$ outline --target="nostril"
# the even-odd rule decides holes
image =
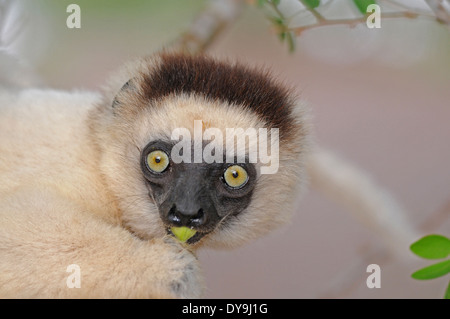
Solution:
[[[175,205],[170,209],[170,210],[168,214],[168,218],[169,222],[176,225],[180,225],[181,227],[182,222],[181,217],[178,212]]]
[[[199,210],[196,215],[192,216],[190,221],[193,226],[196,226],[204,224],[206,217],[204,213],[203,209],[199,209]]]
[[[173,225],[178,226],[187,226],[194,227],[203,225],[206,221],[206,215],[202,208],[195,212],[187,212],[181,211],[174,205],[169,211],[167,217],[168,222]]]

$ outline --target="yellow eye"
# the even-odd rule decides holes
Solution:
[[[242,167],[238,165],[234,165],[229,167],[228,167],[224,174],[224,177],[225,181],[230,187],[235,188],[240,188],[244,186],[247,183],[248,179],[248,174],[246,170]]]
[[[147,155],[147,165],[149,169],[153,172],[158,173],[162,173],[168,167],[169,163],[169,158],[167,154],[163,151],[159,150],[154,150],[156,151],[153,151]]]

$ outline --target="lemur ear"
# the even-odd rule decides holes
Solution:
[[[120,95],[125,92],[132,90],[134,91],[136,88],[133,82],[133,79],[130,79],[124,84],[114,98],[113,102],[112,103],[112,108],[115,109],[120,103]]]

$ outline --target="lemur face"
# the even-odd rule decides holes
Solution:
[[[218,226],[225,227],[226,223],[232,216],[236,216],[244,211],[251,204],[252,194],[257,182],[257,174],[254,164],[247,161],[227,163],[226,158],[216,162],[207,163],[203,162],[195,163],[194,158],[186,162],[175,163],[171,155],[175,144],[159,140],[150,142],[143,150],[141,160],[141,167],[149,192],[149,196],[158,207],[159,214],[170,235],[174,234],[178,228],[185,227],[191,230],[188,237],[179,239],[193,245],[206,235],[216,230]],[[187,145],[190,149],[194,149],[194,145]],[[206,147],[201,147],[202,154]],[[182,149],[181,152],[190,152]]]
[[[290,91],[272,79],[268,73],[202,56],[196,57],[165,53],[138,62],[127,72],[123,73],[121,88],[103,107],[103,115],[98,117],[99,123],[112,137],[104,151],[103,171],[118,200],[122,220],[125,226],[143,239],[170,234],[193,246],[205,245],[231,247],[262,235],[289,219],[293,204],[304,181],[303,170],[303,158],[307,149],[309,131],[304,108],[295,103]]]

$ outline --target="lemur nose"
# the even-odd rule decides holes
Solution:
[[[176,226],[185,226],[194,227],[203,225],[206,221],[206,215],[201,207],[199,210],[186,210],[180,211],[175,205],[169,210],[168,218],[169,222]]]

